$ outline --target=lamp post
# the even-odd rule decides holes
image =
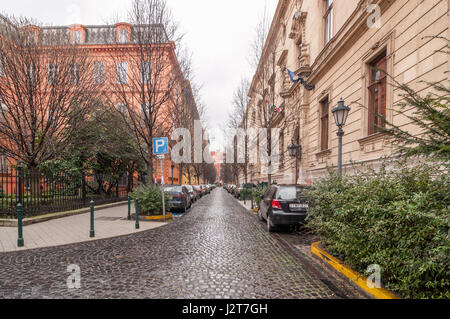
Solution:
[[[296,166],[295,173],[296,175],[295,184],[298,182],[299,175],[298,177],[298,161],[300,156],[301,158],[302,149],[301,145],[294,143],[294,141],[293,140],[290,146],[288,146],[288,151],[291,158],[295,158]]]
[[[174,170],[175,166],[172,162],[171,166],[172,174],[172,185],[174,185]]]
[[[351,109],[350,107],[346,106],[344,101],[341,97],[341,99],[338,103],[338,106],[332,110],[332,112],[334,116],[335,122],[338,127],[338,132],[337,134],[339,143],[338,146],[338,169],[339,175],[342,175],[342,153],[343,141],[343,137],[345,134],[343,128],[343,127],[346,123],[349,113]]]

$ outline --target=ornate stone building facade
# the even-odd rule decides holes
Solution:
[[[280,129],[278,144],[280,156],[278,171],[273,173],[272,180],[281,183],[310,183],[327,172],[327,167],[336,167],[338,152],[337,128],[331,111],[342,97],[351,108],[345,131],[343,146],[344,172],[351,173],[353,163],[364,163],[377,166],[383,156],[392,154],[393,148],[386,135],[377,131],[377,114],[385,116],[389,122],[404,127],[414,134],[419,134],[418,128],[409,123],[406,117],[395,112],[395,106],[400,100],[399,91],[393,83],[407,84],[425,95],[430,89],[428,82],[447,82],[450,69],[450,55],[439,51],[447,47],[449,38],[449,0],[443,0],[280,0],[272,23],[259,66],[252,83],[247,117],[252,126],[261,128],[261,121],[257,120],[266,101],[260,92],[273,92],[270,103],[281,107],[272,124]],[[285,154],[291,142],[302,146],[298,162]],[[268,177],[259,160],[253,175],[254,181],[267,181]],[[287,69],[304,79],[307,85],[291,82]],[[269,75],[264,74],[266,63],[274,64]]]

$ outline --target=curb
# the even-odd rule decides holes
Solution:
[[[312,244],[311,249],[312,253],[346,277],[359,287],[372,296],[377,299],[402,299],[397,296],[391,292],[383,288],[370,288],[367,284],[367,278],[357,272],[346,266],[343,262],[336,258],[331,255],[324,250],[319,247],[321,242],[317,242]]]
[[[23,219],[23,226],[26,226],[39,223],[61,218],[79,215],[81,214],[85,214],[90,212],[90,208],[83,208],[81,209],[63,212],[54,213],[36,217],[27,218]],[[129,202],[125,201],[124,202],[120,202],[108,204],[97,206],[95,206],[95,211],[98,211],[106,209],[111,208],[122,206],[127,204]],[[18,223],[17,219],[0,219],[0,227],[17,227]]]
[[[164,221],[164,217],[163,215],[149,216],[144,216],[140,215],[139,218],[140,221],[150,221],[157,222],[155,221],[162,222]],[[173,219],[173,214],[171,213],[167,213],[166,216],[166,221]],[[135,220],[136,216],[135,214],[131,214],[132,221],[133,220]]]

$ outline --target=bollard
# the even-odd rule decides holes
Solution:
[[[136,226],[135,224],[136,229],[139,229],[140,228],[139,221],[139,205],[138,207],[139,203],[137,198],[135,201],[135,205],[136,219]]]
[[[23,233],[22,216],[22,204],[20,203],[18,203],[17,208],[18,230],[18,247],[23,247],[24,245]]]
[[[131,197],[132,196],[128,195],[128,220],[131,220]]]
[[[93,238],[95,237],[94,224],[94,201],[91,201],[90,204],[90,237]]]

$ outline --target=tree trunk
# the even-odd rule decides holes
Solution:
[[[33,164],[32,164],[28,166],[30,176],[31,184],[30,183],[31,188],[30,190],[32,198],[40,198],[42,192],[41,185],[41,178],[39,170],[37,166]]]
[[[154,175],[153,161],[149,161],[149,163],[147,163],[147,183],[150,185],[154,185],[154,178],[153,173]]]

